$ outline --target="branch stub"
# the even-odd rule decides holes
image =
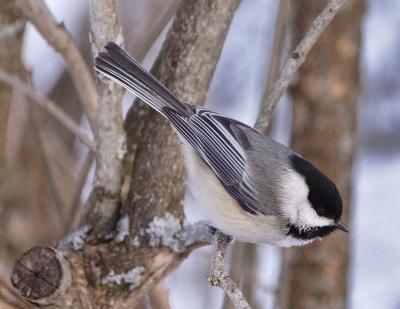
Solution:
[[[45,298],[55,293],[60,286],[63,275],[63,269],[60,261],[54,249],[46,246],[35,246],[23,253],[16,261],[14,265],[11,277],[11,281],[13,285],[22,295],[24,297],[33,301]]]

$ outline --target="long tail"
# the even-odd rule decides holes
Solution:
[[[95,68],[100,72],[132,92],[138,97],[157,111],[164,115],[163,108],[167,107],[186,115],[192,111],[187,105],[180,102],[172,92],[163,85],[153,76],[140,66],[141,65],[116,44],[110,41],[105,47],[106,51],[101,53],[95,60]]]

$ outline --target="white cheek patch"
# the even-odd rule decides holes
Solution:
[[[289,221],[293,223],[297,223],[299,215],[299,207],[307,198],[308,192],[308,188],[305,183],[301,176],[296,173],[291,171],[286,171],[288,172],[284,173],[282,178],[285,181],[281,181],[281,191],[280,193],[282,205],[282,211],[285,216],[289,218]]]
[[[305,182],[303,177],[297,173],[289,170],[283,175],[284,182],[281,183],[282,187],[281,197],[283,214],[288,217],[290,222],[298,226],[310,227],[317,226],[326,226],[334,224],[334,220],[318,216],[308,200],[309,189]]]
[[[323,217],[318,216],[316,212],[311,206],[309,202],[308,201],[304,204],[303,204],[299,207],[298,218],[298,225],[301,226],[301,225],[308,226],[323,226],[334,225],[334,220]]]

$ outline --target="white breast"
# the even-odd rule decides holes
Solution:
[[[205,210],[209,220],[215,227],[227,234],[240,241],[256,243],[262,242],[284,247],[297,246],[311,242],[296,239],[286,235],[282,229],[284,225],[281,218],[276,216],[253,215],[248,213],[242,209],[235,199],[231,197],[214,174],[195,153],[191,146],[184,145],[183,148],[186,165],[188,172],[188,185],[191,192],[199,206]]]

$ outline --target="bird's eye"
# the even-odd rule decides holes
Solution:
[[[316,211],[319,216],[324,216],[326,213],[326,211],[322,208],[318,208]]]

